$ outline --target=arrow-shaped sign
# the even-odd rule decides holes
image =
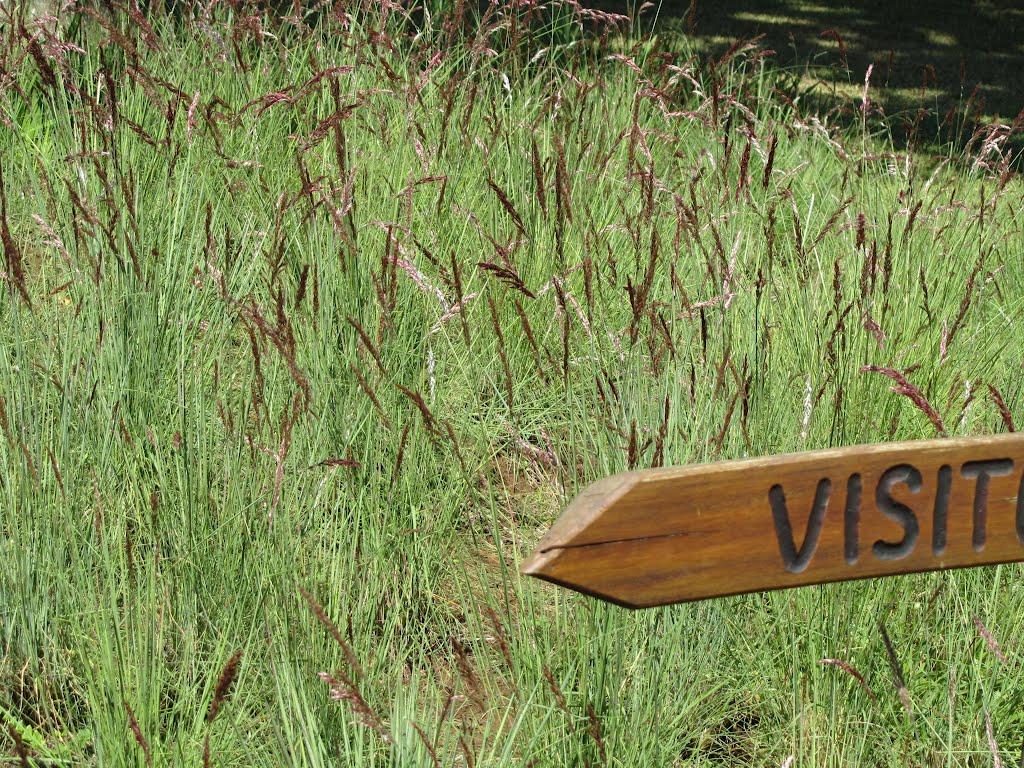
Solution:
[[[712,597],[854,579],[1024,560],[1024,435],[1003,435],[861,446],[675,468],[627,472],[603,479],[585,489],[559,518],[523,567],[523,572],[627,607],[649,607]]]

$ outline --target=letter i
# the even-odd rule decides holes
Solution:
[[[947,522],[952,476],[952,468],[948,465],[943,465],[938,472],[933,519],[932,546],[934,555],[942,555],[946,548],[947,538]]]
[[[857,562],[859,554],[859,520],[861,505],[861,477],[859,473],[854,473],[848,479],[845,511],[844,518],[844,553],[847,564],[852,565]]]

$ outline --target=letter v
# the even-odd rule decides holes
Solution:
[[[797,552],[783,487],[777,483],[769,490],[769,498],[781,555],[787,570],[793,573],[799,573],[806,569],[812,558],[819,539],[831,492],[831,482],[827,477],[818,482],[815,498],[801,546]]]

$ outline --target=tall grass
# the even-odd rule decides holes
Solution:
[[[678,42],[622,38],[627,21],[577,6],[493,5],[480,16],[456,1],[414,13],[397,4],[344,3],[278,17],[241,3],[185,6],[171,16],[119,6],[110,14],[69,7],[56,19],[2,21],[0,128],[4,300],[0,306],[0,708],[10,761],[107,765],[784,765],[974,765],[1014,754],[1023,737],[1020,567],[1008,566],[754,595],[633,613],[520,578],[517,565],[579,487],[613,471],[901,438],[990,433],[1021,424],[1022,188],[1001,140],[1020,126],[988,127],[967,152],[939,158],[894,153],[867,102],[859,134],[842,133],[789,99],[763,51],[741,44],[719,59],[700,63]]]

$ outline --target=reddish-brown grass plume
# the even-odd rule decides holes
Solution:
[[[1014,422],[1011,413],[998,389],[989,383],[987,387],[989,391],[991,399],[996,406],[1002,420],[1008,431],[1012,433],[1016,431]]]
[[[830,658],[820,660],[820,664],[834,666],[842,670],[854,678],[873,702],[877,701],[875,695],[860,672],[850,664],[840,659]]]
[[[7,279],[18,292],[27,306],[31,309],[32,303],[27,289],[23,255],[22,251],[12,235],[9,225],[6,188],[2,165],[0,163],[0,243],[3,247]]]
[[[243,652],[240,648],[228,660],[222,670],[215,687],[214,694],[209,706],[206,718],[208,724],[212,724],[230,695],[239,670],[239,665]]]
[[[231,691],[238,674],[239,663],[243,654],[242,649],[238,649],[228,660],[222,670],[215,687],[214,694],[209,706],[206,718],[207,726],[212,725],[224,704],[230,696]],[[202,756],[203,767],[208,768],[212,765],[210,745],[210,734],[208,730],[204,740],[204,746]]]
[[[362,677],[364,673],[356,655],[350,644],[346,642],[336,624],[331,620],[322,606],[310,593],[300,586],[299,591],[316,619],[325,627],[332,638],[342,650],[352,673],[357,677]]]
[[[150,751],[150,745],[141,730],[134,712],[130,705],[125,701],[124,704],[129,720],[129,725],[136,741],[142,749],[145,762],[148,767],[152,768],[153,764]]]
[[[890,387],[890,390],[907,397],[913,402],[916,407],[926,415],[940,435],[944,437],[948,435],[942,419],[938,412],[927,399],[919,388],[909,382],[904,374],[894,369],[881,366],[862,366],[861,372],[873,372],[886,376],[896,382],[896,386]]]

